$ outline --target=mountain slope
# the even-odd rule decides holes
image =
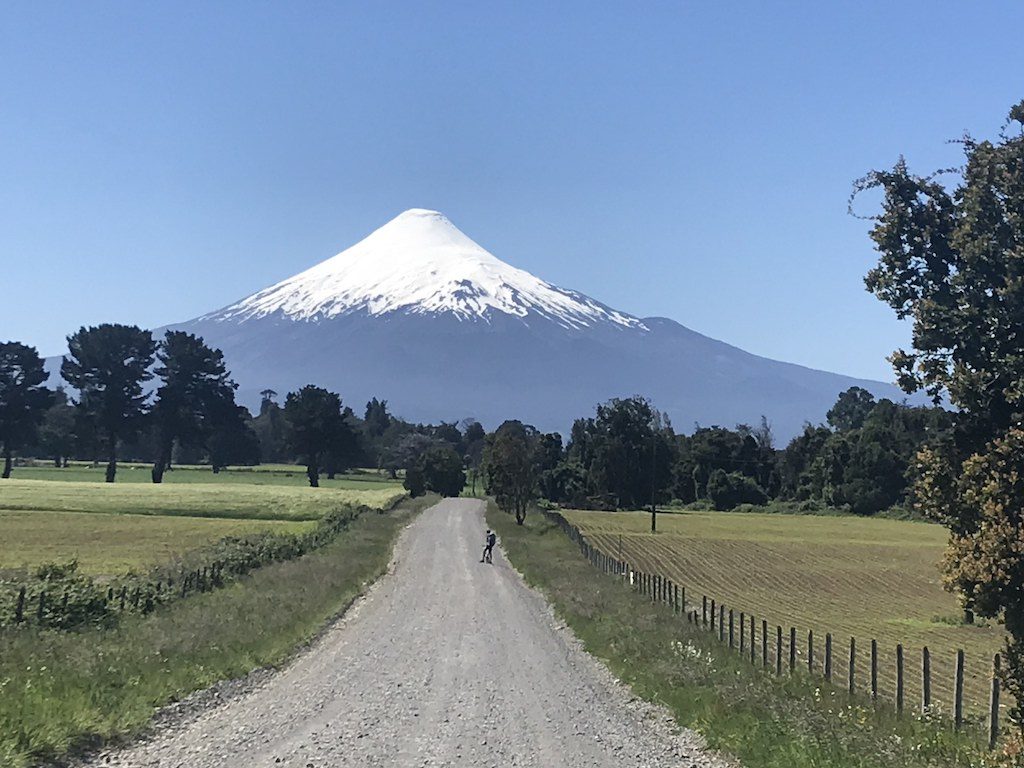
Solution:
[[[222,309],[174,327],[201,334],[225,352],[246,405],[255,406],[260,389],[271,388],[282,393],[312,382],[337,390],[357,410],[372,396],[387,398],[396,413],[413,420],[455,420],[472,415],[491,427],[507,418],[519,418],[543,429],[567,432],[573,418],[590,414],[595,404],[610,397],[643,394],[668,413],[678,428],[688,431],[695,425],[754,423],[767,415],[781,440],[796,434],[805,421],[820,421],[841,390],[858,384],[880,396],[903,399],[893,385],[854,379],[759,357],[692,331],[667,318],[638,318],[616,311],[584,295],[549,284],[492,256],[437,212],[415,209],[405,212],[351,248],[299,274]]]

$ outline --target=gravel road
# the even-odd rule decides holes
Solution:
[[[400,537],[392,569],[359,604],[281,672],[262,676],[258,682],[214,705],[208,703],[124,751],[94,756],[91,765],[205,768],[433,766],[648,767],[717,768],[725,764],[704,751],[696,734],[676,729],[666,712],[636,699],[559,624],[545,600],[526,585],[498,551],[491,566],[478,562],[484,533],[483,504],[473,499],[446,500],[419,516]]]

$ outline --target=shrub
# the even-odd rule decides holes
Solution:
[[[741,504],[764,505],[767,501],[767,495],[753,479],[736,472],[729,473],[717,468],[709,477],[707,488],[708,494],[716,510],[730,510]]]

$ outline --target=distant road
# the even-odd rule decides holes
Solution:
[[[362,602],[289,666],[252,689],[158,732],[153,738],[119,753],[97,756],[96,765],[207,768],[289,768],[445,766],[628,767],[717,766],[719,762],[702,754],[693,733],[675,733],[663,712],[635,699],[557,623],[543,598],[527,587],[498,551],[491,566],[478,562],[484,536],[483,504],[473,499],[446,500],[421,515],[404,533],[396,551],[396,566]]]

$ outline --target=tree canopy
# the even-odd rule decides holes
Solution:
[[[234,395],[237,386],[230,378],[221,351],[209,347],[200,337],[180,331],[168,331],[158,348],[155,374],[161,381],[152,410],[157,433],[158,451],[152,473],[153,482],[160,483],[171,460],[171,453],[175,441],[184,446],[205,446],[218,427],[223,432],[231,428],[238,429],[240,420],[235,406]]]
[[[1021,538],[1024,489],[1020,484],[1022,437],[1020,426],[1024,417],[1024,103],[1014,105],[998,141],[961,139],[966,161],[956,172],[952,189],[943,184],[944,175],[917,176],[900,160],[892,170],[871,172],[854,189],[879,188],[883,194],[882,208],[870,233],[880,258],[866,278],[867,289],[913,324],[912,349],[896,351],[891,358],[902,387],[908,392],[924,391],[937,400],[946,394],[958,410],[953,436],[929,441],[917,458],[915,492],[919,507],[950,527],[950,541],[946,561],[947,583],[963,595],[968,608],[1003,621],[1008,631],[1005,681],[1018,700],[1012,716],[1024,728],[1024,543]]]
[[[34,439],[37,428],[51,402],[52,394],[44,385],[47,377],[42,360],[34,348],[18,342],[0,342],[0,443],[2,447],[4,463],[1,477],[10,478],[13,451]]]
[[[103,324],[95,327],[82,328],[68,338],[69,353],[62,362],[61,373],[70,386],[78,391],[78,408],[105,442],[107,458],[106,482],[114,482],[116,473],[118,440],[134,437],[141,429],[146,411],[147,396],[142,385],[152,377],[151,368],[157,346],[150,332],[137,327],[117,324]]]

